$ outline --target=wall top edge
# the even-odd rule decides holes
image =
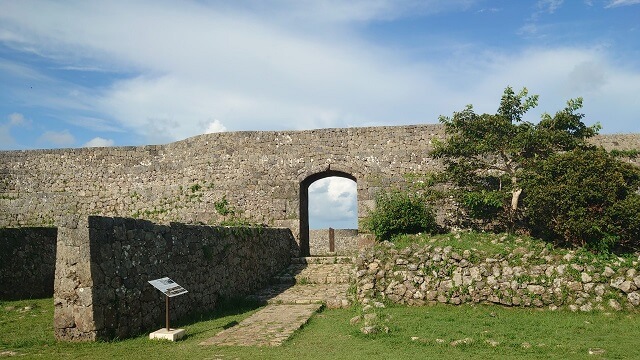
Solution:
[[[14,150],[0,150],[0,157],[17,157],[37,155],[74,155],[97,154],[138,153],[147,153],[154,155],[168,149],[188,147],[195,145],[206,145],[210,142],[214,143],[218,139],[230,138],[264,140],[286,136],[297,137],[295,136],[313,135],[318,136],[344,133],[358,135],[373,132],[381,133],[423,130],[427,131],[432,135],[445,135],[444,125],[438,123],[432,124],[423,124],[404,125],[334,128],[323,128],[303,130],[271,130],[267,131],[255,130],[232,131],[197,135],[184,139],[164,144],[132,146],[68,148],[44,149]],[[624,144],[617,144],[617,140],[621,139],[627,146],[630,140],[632,144],[640,146],[640,133],[600,133],[593,138],[592,142],[606,147],[627,148]]]
[[[131,146],[95,147],[73,148],[39,149],[19,150],[0,150],[0,155],[8,155],[19,156],[23,154],[75,154],[92,153],[101,151],[110,152],[150,152],[157,151],[176,146],[188,145],[191,143],[212,140],[222,137],[257,138],[261,137],[292,136],[308,134],[314,134],[316,135],[323,134],[353,132],[357,133],[374,131],[381,132],[389,130],[413,130],[422,128],[444,133],[444,129],[441,124],[415,124],[411,125],[381,126],[359,127],[335,128],[323,128],[303,130],[270,130],[266,131],[258,130],[229,131],[216,133],[201,134],[173,142],[163,144]]]

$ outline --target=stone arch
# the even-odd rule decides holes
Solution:
[[[357,180],[355,176],[349,173],[339,170],[333,170],[328,168],[326,170],[312,174],[303,179],[300,183],[299,219],[300,223],[299,234],[300,252],[300,256],[310,256],[309,239],[309,205],[308,190],[310,185],[316,181],[329,177],[340,177],[349,179],[357,183]]]

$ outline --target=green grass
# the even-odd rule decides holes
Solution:
[[[420,246],[429,245],[443,248],[449,246],[455,251],[461,253],[467,249],[476,260],[491,257],[516,259],[527,253],[535,254],[528,259],[528,263],[549,263],[541,255],[549,255],[558,260],[570,253],[573,254],[570,262],[578,264],[592,265],[601,271],[605,266],[610,266],[615,269],[621,266],[629,266],[637,259],[640,254],[635,253],[617,254],[604,253],[600,254],[593,253],[583,248],[570,249],[556,246],[552,244],[533,237],[508,234],[498,234],[470,231],[433,235],[424,234],[412,235],[401,235],[393,239],[394,246],[397,250],[413,246]]]
[[[145,336],[113,342],[81,343],[55,342],[52,332],[53,299],[39,299],[22,301],[0,302],[0,354],[12,350],[19,359],[111,359],[115,358],[138,359],[158,358],[179,359],[420,359],[428,358],[449,359],[502,359],[507,358],[530,359],[624,359],[639,358],[640,318],[635,313],[586,313],[556,312],[492,306],[454,306],[440,305],[415,308],[403,307],[389,307],[384,311],[391,316],[389,334],[364,335],[359,332],[358,327],[349,325],[349,319],[357,313],[356,309],[327,310],[314,316],[306,326],[280,347],[231,347],[201,346],[197,344],[214,335],[225,327],[252,314],[257,309],[247,304],[241,307],[226,307],[221,310],[185,321],[179,326],[186,328],[188,336],[180,342],[152,341]],[[471,344],[452,346],[450,342],[471,337]],[[604,355],[588,355],[589,348],[605,349]],[[486,341],[497,343],[494,347]]]

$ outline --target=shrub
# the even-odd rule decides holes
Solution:
[[[640,183],[640,170],[632,165],[618,160],[603,150],[576,150],[552,156],[546,160],[539,162],[524,185],[525,195],[523,201],[526,208],[526,215],[533,234],[552,241],[587,247],[592,250],[600,252],[610,251],[617,247],[637,248],[640,243],[640,197],[637,193]]]
[[[469,211],[471,216],[475,218],[481,218],[494,217],[503,207],[504,199],[505,195],[497,191],[487,191],[484,190],[480,191],[465,192],[462,197],[462,203]]]
[[[374,233],[379,240],[388,240],[396,235],[403,234],[413,234],[421,232],[436,232],[437,226],[434,213],[431,207],[426,203],[422,197],[405,192],[393,191],[394,192],[380,193],[376,196],[376,207],[364,221],[364,227]]]

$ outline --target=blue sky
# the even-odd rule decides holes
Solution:
[[[120,1],[0,1],[0,150],[94,146],[117,146],[166,143],[206,132],[246,130],[297,130],[313,128],[437,123],[437,118],[473,104],[478,112],[495,112],[502,91],[507,84],[517,89],[525,86],[540,97],[540,106],[529,114],[528,120],[536,121],[542,112],[556,112],[571,98],[583,96],[586,123],[601,122],[604,133],[640,131],[640,0],[498,0],[384,0],[176,1],[160,0]]]
[[[314,1],[294,0],[268,1],[4,1],[0,2],[0,149],[20,149],[164,143],[210,131],[261,130],[289,130],[331,127],[435,123],[439,114],[449,115],[470,102],[480,112],[494,112],[503,89],[508,85],[518,88],[525,86],[541,97],[539,107],[529,115],[535,122],[542,111],[557,112],[568,98],[583,96],[587,123],[600,122],[605,133],[640,131],[640,0],[583,0],[499,1],[461,0],[388,1]]]

